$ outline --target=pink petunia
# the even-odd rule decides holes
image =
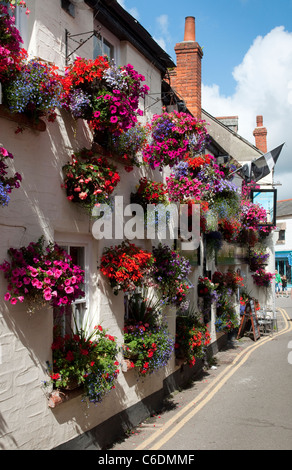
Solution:
[[[73,291],[74,293],[74,288],[71,286],[66,286],[65,288],[65,292],[68,294],[72,293]]]

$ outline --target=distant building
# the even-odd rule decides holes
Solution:
[[[275,253],[275,267],[281,275],[285,274],[287,278],[288,282],[288,287],[292,287],[292,275],[291,271],[292,259],[292,199],[283,200],[277,201],[277,223],[278,239],[276,240]]]

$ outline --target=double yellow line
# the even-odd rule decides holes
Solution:
[[[292,330],[292,322],[289,322],[289,318],[287,312],[281,308],[277,308],[284,320],[284,327],[280,332],[274,333],[270,336],[263,338],[258,342],[253,344],[239,353],[230,365],[227,366],[197,397],[183,408],[160,428],[155,431],[152,435],[136,448],[136,450],[143,450],[153,442],[158,441],[148,450],[158,450],[168,441],[194,416],[205,406],[222,387],[227,381],[238,369],[243,364],[248,360],[253,351],[275,338]]]

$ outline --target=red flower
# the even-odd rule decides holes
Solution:
[[[74,355],[72,351],[68,351],[65,359],[68,361],[73,361],[74,359]]]

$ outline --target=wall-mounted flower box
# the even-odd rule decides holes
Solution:
[[[17,123],[20,127],[27,127],[37,131],[42,132],[46,131],[46,123],[40,119],[38,119],[38,121],[33,120],[29,118],[24,114],[20,113],[11,113],[4,105],[0,105],[0,117],[6,119],[10,120]]]

